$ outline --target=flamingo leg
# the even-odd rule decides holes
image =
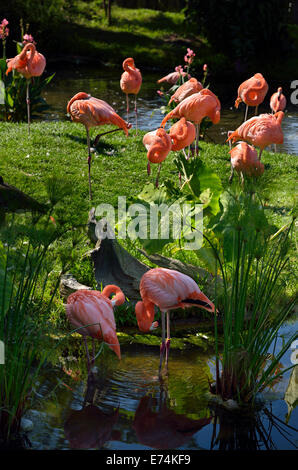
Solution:
[[[170,346],[170,314],[171,313],[167,312],[167,331],[166,348],[166,358],[165,362],[166,364],[166,368],[168,365],[169,354]]]
[[[95,341],[93,337],[92,339],[92,359],[91,364],[94,365],[96,355],[95,346]]]
[[[120,128],[116,128],[118,129],[114,129],[97,135],[95,139],[93,144],[95,148],[96,144],[97,145],[100,138],[105,135],[108,134],[119,131],[121,131],[124,129]]]
[[[151,171],[150,162],[148,162],[147,167],[147,171],[148,177],[151,173]]]
[[[234,173],[234,169],[232,165],[231,166],[231,173],[229,179],[229,183],[231,184],[233,179]]]
[[[166,347],[165,338],[165,312],[161,312],[162,333],[162,342],[160,348],[160,359],[159,370],[159,374],[161,374],[161,371],[163,359]]]
[[[245,115],[244,119],[244,123],[247,119],[248,113],[248,105],[246,105]]]
[[[138,133],[138,128],[137,113],[137,95],[135,95],[135,108],[136,124],[136,136]]]
[[[91,183],[91,156],[90,143],[90,139],[89,130],[86,126],[87,139],[88,151],[88,172],[89,190],[89,199],[92,200]]]
[[[90,357],[88,347],[87,340],[85,336],[83,336],[83,338],[85,346],[87,361],[87,365],[88,375],[90,372]]]
[[[260,162],[261,160],[261,156],[263,151],[264,150],[260,148],[259,159]]]
[[[258,104],[255,108],[255,115],[259,114],[258,113]]]
[[[127,121],[128,123],[129,113],[129,101],[128,94],[126,94],[126,99],[127,107],[126,112],[127,110]]]
[[[195,149],[195,153],[197,157],[199,148],[198,146],[199,140],[200,125],[201,124],[196,124],[196,134]]]
[[[161,169],[161,162],[158,167],[156,180],[155,185],[156,189],[157,188],[159,183],[159,177]]]
[[[28,135],[30,135],[30,92],[29,94],[30,79],[27,79],[26,82],[26,97],[27,111],[28,129]]]

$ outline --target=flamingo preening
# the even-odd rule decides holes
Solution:
[[[68,319],[74,328],[77,328],[79,333],[83,336],[86,350],[88,371],[90,371],[90,366],[95,359],[94,348],[94,339],[102,340],[108,344],[110,348],[114,351],[119,359],[121,359],[120,347],[116,332],[116,327],[113,310],[114,306],[123,304],[125,300],[125,296],[119,287],[114,285],[108,285],[100,292],[96,290],[88,290],[82,289],[75,292],[67,298],[66,313]],[[86,339],[87,335],[93,338],[93,357],[91,362]],[[112,300],[108,297],[112,294],[116,294]]]
[[[231,140],[233,144],[237,141],[242,140],[246,141],[251,144],[260,148],[259,159],[260,160],[264,148],[271,144],[283,144],[283,134],[281,126],[281,123],[284,117],[284,112],[279,111],[273,115],[274,114],[262,114],[258,116],[255,116],[244,122],[234,132],[230,133],[227,141]]]
[[[286,98],[282,92],[282,88],[280,86],[277,91],[271,96],[270,101],[270,107],[272,111],[273,114],[279,111],[284,111],[284,110],[286,106]]]
[[[155,185],[158,187],[159,177],[161,168],[161,164],[166,158],[169,153],[172,149],[172,143],[171,138],[166,132],[163,128],[158,128],[157,130],[151,131],[144,135],[143,139],[143,143],[147,151],[147,156],[148,160],[147,171],[149,176],[151,171],[150,163],[158,163],[158,167],[156,181]]]
[[[242,183],[245,175],[250,176],[259,176],[263,174],[264,170],[264,165],[259,161],[257,152],[254,147],[250,145],[245,142],[240,142],[230,150],[231,162],[231,174],[229,180],[230,184],[233,180],[234,170],[241,176]]]
[[[154,322],[155,311],[154,306],[158,306],[161,312],[162,317],[162,341],[160,349],[160,359],[159,372],[161,370],[164,354],[166,354],[165,362],[167,367],[170,347],[170,316],[169,311],[173,309],[191,307],[200,307],[214,313],[215,309],[214,305],[200,290],[197,284],[193,279],[186,275],[177,271],[163,268],[153,268],[146,272],[142,277],[140,283],[140,293],[143,300],[136,303],[135,310],[138,325],[140,330],[144,332],[148,332],[157,327],[157,322]],[[165,336],[165,317],[167,317],[166,321],[167,325],[167,339]]]
[[[196,154],[198,154],[198,147],[200,123],[204,117],[209,117],[214,124],[218,123],[220,119],[220,111],[221,107],[220,102],[215,94],[210,89],[202,89],[200,92],[192,94],[179,103],[173,110],[166,115],[161,124],[163,128],[169,119],[185,117],[188,120],[192,122],[196,125]]]

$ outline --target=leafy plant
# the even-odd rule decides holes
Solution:
[[[216,263],[223,281],[224,294],[220,299],[217,295],[216,301],[223,315],[223,352],[219,354],[219,339],[216,316],[215,327],[217,367],[216,374],[216,391],[224,400],[231,399],[244,403],[253,401],[258,393],[274,383],[287,369],[281,371],[281,360],[293,341],[298,338],[298,331],[294,332],[278,353],[268,353],[278,336],[279,330],[294,305],[294,299],[285,305],[276,307],[283,294],[290,269],[288,254],[292,224],[285,227],[273,236],[267,222],[263,220],[264,212],[256,203],[252,194],[243,194],[228,205],[215,231],[223,230],[222,238],[223,248],[220,254],[211,242],[216,259]],[[221,362],[221,372],[219,366]]]

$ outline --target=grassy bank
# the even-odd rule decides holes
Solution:
[[[54,175],[65,189],[66,195],[56,206],[54,215],[67,226],[86,224],[89,209],[101,203],[106,203],[117,206],[118,196],[135,197],[148,181],[154,183],[157,169],[156,165],[152,165],[152,175],[148,178],[146,170],[147,161],[145,149],[142,143],[143,132],[139,131],[139,135],[135,137],[135,131],[131,131],[128,138],[121,132],[105,136],[100,140],[93,158],[91,171],[92,181],[93,200],[89,202],[86,135],[83,126],[69,122],[42,122],[32,124],[32,135],[28,138],[26,124],[0,123],[0,174],[6,182],[13,185],[42,202],[47,202],[47,181]],[[265,151],[262,158],[265,165],[266,171],[258,183],[258,191],[266,206],[266,212],[271,222],[279,228],[289,221],[295,203],[297,164],[293,155],[269,152]],[[202,142],[200,158],[218,174],[224,188],[229,188],[228,179],[230,172],[228,145],[217,145]],[[177,170],[173,163],[174,152],[171,152],[162,166],[160,182],[166,179],[177,181]],[[78,248],[78,257],[87,250],[87,239]],[[83,276],[79,280],[84,283],[91,280]],[[92,136],[97,135],[97,129],[92,129]],[[238,185],[237,176],[233,184]],[[78,263],[76,272],[80,269]]]

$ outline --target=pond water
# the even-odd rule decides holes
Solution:
[[[284,379],[262,395],[263,404],[254,414],[238,413],[224,410],[208,403],[208,376],[211,380],[215,372],[213,347],[203,352],[197,346],[181,350],[171,348],[168,372],[161,381],[158,375],[159,347],[147,346],[138,344],[121,346],[122,360],[118,361],[110,349],[97,358],[94,379],[87,384],[86,369],[83,354],[77,363],[78,354],[68,343],[58,359],[64,363],[64,372],[59,368],[49,366],[45,375],[41,377],[37,390],[37,401],[26,417],[33,421],[33,428],[28,434],[33,449],[69,449],[92,448],[111,450],[179,449],[183,450],[238,449],[254,450],[259,449],[298,449],[298,366],[286,373]],[[284,325],[274,351],[278,351],[282,342],[298,327],[297,319]],[[291,349],[281,362],[285,368],[291,365]],[[73,348],[82,343],[79,337],[73,339]],[[55,394],[49,394],[55,386]]]
[[[104,100],[114,107],[119,115],[126,119],[126,98],[120,89],[119,82],[122,71],[121,69],[114,70],[109,68],[92,69],[88,67],[70,65],[62,70],[58,70],[52,82],[43,94],[51,108],[42,116],[51,120],[64,119],[69,119],[66,114],[66,105],[70,98],[79,91],[85,91],[93,96]],[[138,98],[138,120],[139,128],[143,130],[153,130],[160,126],[163,116],[159,108],[164,104],[156,92],[161,87],[156,82],[162,75],[158,73],[143,72],[143,82]],[[234,93],[229,99],[223,86],[221,93],[217,92],[222,103],[221,122],[207,131],[206,141],[218,143],[225,143],[227,131],[236,129],[242,123],[244,116],[244,105],[237,110],[233,107],[235,99]],[[282,126],[284,134],[284,144],[277,147],[279,151],[289,153],[298,154],[298,108],[293,106],[286,111],[286,115]],[[269,96],[278,89],[274,85],[270,89],[265,100],[265,105],[260,106],[260,112],[270,112],[269,105]],[[134,124],[134,97],[130,96],[131,110],[129,119]],[[250,109],[249,118],[253,115],[254,110]],[[235,85],[235,95],[238,89]],[[210,88],[212,89],[212,82]]]

